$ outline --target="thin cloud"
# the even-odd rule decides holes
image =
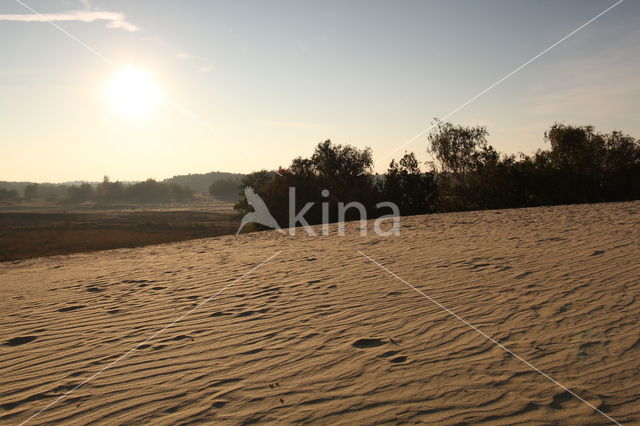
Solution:
[[[86,11],[72,11],[56,13],[26,14],[6,14],[0,15],[0,21],[29,22],[84,22],[107,21],[106,28],[121,29],[132,32],[137,31],[138,27],[126,21],[125,15],[119,12],[103,11]]]

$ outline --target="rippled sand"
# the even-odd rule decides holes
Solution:
[[[0,423],[19,424],[49,405],[28,423],[165,424],[199,422],[234,424],[261,422],[284,423],[478,423],[599,424],[640,422],[640,202],[624,203],[460,213],[403,218],[400,237],[359,236],[357,224],[348,224],[347,236],[307,237],[302,230],[294,237],[267,232],[147,247],[37,259],[0,265]],[[602,411],[603,415],[480,334],[479,329]]]

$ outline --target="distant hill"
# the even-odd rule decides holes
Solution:
[[[163,180],[167,183],[174,183],[186,186],[197,192],[208,194],[209,186],[216,181],[233,179],[234,180],[238,180],[245,176],[244,174],[214,171],[209,173],[199,174],[195,174],[179,175]]]

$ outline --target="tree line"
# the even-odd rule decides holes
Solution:
[[[233,199],[237,198],[237,188],[239,181],[244,174],[214,171],[207,173],[199,173],[183,175],[177,175],[164,180],[165,183],[174,183],[191,188],[196,192],[204,193],[206,194],[210,189],[211,182],[228,181],[237,182],[234,188],[232,197]]]
[[[164,202],[181,202],[190,200],[194,198],[194,191],[188,187],[174,183],[160,182],[153,179],[135,183],[113,182],[106,175],[102,182],[96,185],[92,185],[88,183],[83,183],[76,185],[61,185],[30,183],[24,187],[22,198],[26,200],[35,200],[39,199],[64,203],[101,202],[159,203]],[[11,190],[0,188],[0,201],[16,201],[20,199],[18,191],[14,189]]]
[[[591,126],[578,126],[556,123],[544,134],[548,149],[540,149],[532,155],[509,155],[501,153],[488,143],[488,130],[482,126],[465,126],[437,120],[427,138],[427,151],[434,160],[421,164],[413,153],[406,153],[397,161],[393,159],[384,175],[373,174],[372,152],[369,148],[361,149],[348,145],[335,145],[329,140],[319,143],[310,158],[295,158],[287,168],[281,167],[277,172],[264,170],[252,173],[241,179],[240,199],[234,208],[242,214],[251,210],[242,189],[250,185],[262,198],[279,224],[287,226],[289,210],[289,187],[296,187],[295,207],[296,212],[310,202],[315,203],[304,216],[310,224],[321,223],[323,203],[334,213],[337,204],[358,201],[367,207],[370,217],[374,217],[376,204],[385,201],[396,202],[402,215],[468,210],[512,208],[559,204],[633,200],[640,199],[640,141],[621,132],[599,133]],[[352,210],[345,220],[359,219],[358,211]]]

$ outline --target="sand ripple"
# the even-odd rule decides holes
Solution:
[[[269,232],[164,245],[30,260],[0,265],[0,390],[0,422],[9,425],[21,422],[279,250],[283,252],[32,420],[33,424],[68,423],[175,423],[204,422],[229,424],[314,422],[323,424],[402,423],[468,423],[607,424],[605,418],[357,253],[359,249],[496,339],[621,423],[640,423],[640,202],[461,213],[403,218],[400,238],[359,237],[356,227],[349,225],[346,237],[288,237]]]

